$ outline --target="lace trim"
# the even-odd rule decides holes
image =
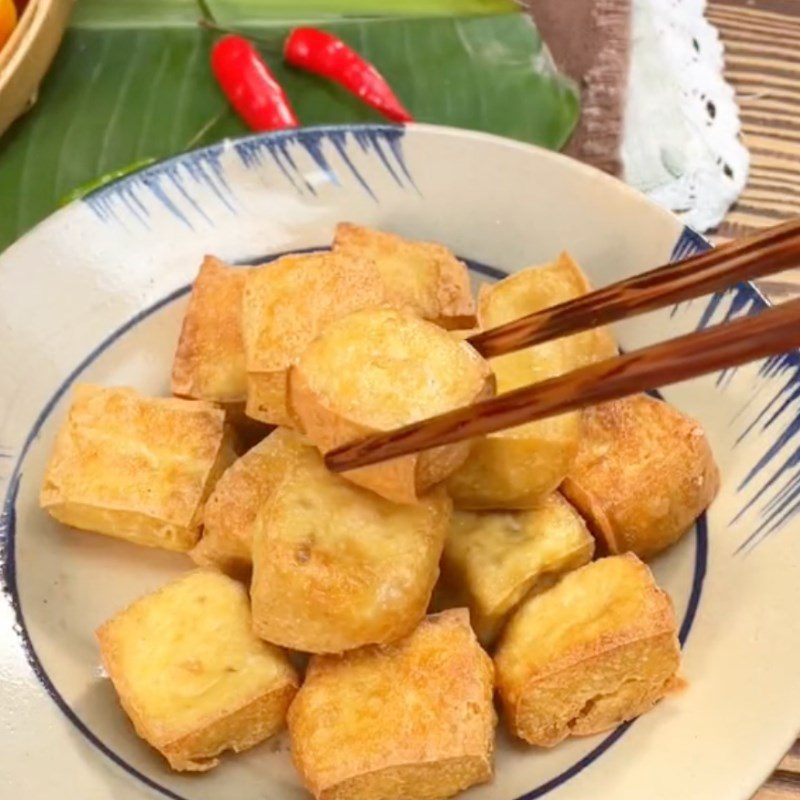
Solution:
[[[749,155],[739,139],[740,123],[734,93],[723,77],[723,48],[716,30],[704,17],[705,0],[633,0],[631,61],[621,154],[625,179],[660,204],[678,213],[687,224],[702,232],[716,226],[743,189],[747,178]]]

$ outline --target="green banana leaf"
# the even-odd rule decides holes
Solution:
[[[555,71],[531,19],[508,0],[206,0],[199,5],[191,0],[79,0],[73,20],[33,109],[0,138],[0,250],[57,207],[59,200],[76,187],[143,159],[165,157],[190,148],[247,132],[220,92],[209,69],[209,51],[217,35],[197,27],[201,12],[212,16],[220,26],[233,27],[253,37],[286,90],[303,124],[370,121],[382,119],[337,85],[283,65],[279,47],[293,23],[311,21],[337,34],[376,64],[418,120],[488,131],[555,149],[564,145],[578,117],[578,94],[573,84]]]
[[[334,20],[353,17],[364,18],[452,16],[486,15],[519,12],[520,6],[517,0],[385,0],[381,3],[377,0],[80,0],[73,24],[79,26],[115,25],[128,28],[132,23],[159,26],[168,21],[195,22],[199,12],[221,24],[287,24],[291,22]]]

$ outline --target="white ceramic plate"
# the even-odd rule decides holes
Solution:
[[[280,736],[202,776],[176,775],[135,735],[100,670],[93,629],[117,610],[191,566],[187,558],[64,529],[36,506],[43,467],[74,380],[133,385],[146,393],[163,394],[189,286],[204,252],[233,261],[253,261],[288,250],[326,245],[338,220],[352,220],[446,244],[476,264],[476,279],[489,280],[570,249],[598,286],[705,246],[700,238],[622,183],[561,156],[490,136],[426,126],[325,128],[254,137],[183,155],[113,184],[53,215],[0,257],[0,531],[5,598],[0,609],[0,797],[30,800],[167,797],[191,800],[304,798]],[[468,792],[467,797],[635,800],[746,800],[795,738],[800,720],[800,626],[796,622],[800,560],[800,426],[800,357],[791,355],[665,389],[666,398],[702,421],[724,473],[722,494],[694,532],[653,564],[659,581],[672,593],[680,620],[688,690],[639,720],[608,735],[568,742],[550,751],[526,750],[500,737],[494,783]],[[753,287],[742,285],[720,295],[643,317],[620,326],[617,333],[625,350],[759,309],[765,304]]]

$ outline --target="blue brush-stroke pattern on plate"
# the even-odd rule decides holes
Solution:
[[[404,157],[402,143],[404,127],[389,125],[358,126],[341,125],[314,129],[289,130],[226,142],[174,157],[102,186],[82,199],[102,222],[114,222],[127,228],[126,217],[149,229],[151,216],[147,208],[147,200],[155,200],[191,231],[199,224],[213,225],[214,213],[200,207],[192,197],[191,184],[208,189],[219,202],[221,209],[236,216],[239,206],[236,193],[226,179],[222,159],[224,153],[231,149],[246,169],[262,168],[269,163],[275,170],[275,179],[282,181],[300,195],[317,195],[317,187],[308,178],[309,170],[299,162],[301,158],[315,165],[315,180],[339,187],[352,180],[375,202],[379,202],[376,190],[357,166],[357,155],[370,157],[371,166],[378,164],[400,189],[418,192]]]
[[[730,422],[736,426],[736,445],[755,439],[764,449],[763,454],[749,469],[735,489],[742,503],[731,521],[733,525],[752,513],[756,524],[748,526],[748,534],[737,547],[737,551],[750,551],[780,529],[800,511],[800,352],[792,351],[784,354],[767,358],[759,366],[756,378],[748,388],[749,399]],[[771,305],[752,283],[741,283],[713,295],[707,300],[696,326],[698,330],[762,311]],[[709,245],[700,235],[686,228],[673,251],[673,259],[684,258],[707,249]],[[739,367],[718,372],[716,384],[723,393],[739,372]]]

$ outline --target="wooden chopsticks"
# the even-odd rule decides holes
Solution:
[[[688,379],[724,368],[732,367],[800,346],[800,298],[756,315],[690,334],[588,366],[572,372],[388,432],[374,435],[328,452],[324,459],[330,471],[341,472],[415,452],[512,427],[528,422]]]
[[[742,364],[800,346],[800,300],[795,300],[753,316],[687,335],[617,357],[389,432],[376,434],[328,452],[324,458],[329,469],[340,472],[492,432]],[[492,357],[688,299],[739,281],[773,273],[800,262],[800,221],[792,221],[739,241],[629,279],[480,334],[469,340],[484,356]]]
[[[488,358],[613,322],[700,296],[726,287],[739,281],[756,279],[800,263],[800,220],[793,220],[675,263],[668,264],[610,285],[604,288],[472,336],[468,341],[479,353]]]

